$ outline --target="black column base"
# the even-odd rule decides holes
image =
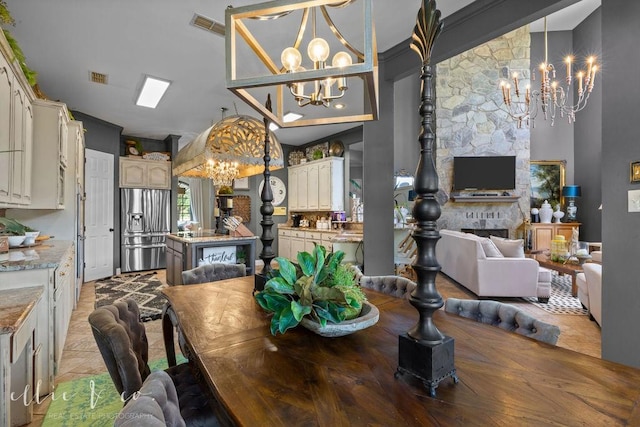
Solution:
[[[399,365],[396,372],[395,377],[398,378],[403,374],[408,373],[421,380],[429,389],[431,397],[435,397],[436,393],[435,391],[441,381],[449,377],[453,379],[454,383],[458,383],[458,379],[454,363],[454,339],[446,335],[443,342],[434,346],[423,344],[410,337],[406,333],[399,336]]]
[[[254,278],[255,278],[254,283],[254,288],[253,293],[259,292],[263,290],[267,281],[269,280],[266,276],[266,275],[259,273],[255,273]]]

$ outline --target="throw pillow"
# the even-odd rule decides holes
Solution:
[[[519,258],[524,258],[524,240],[522,239],[511,240],[495,236],[490,236],[491,241],[493,241],[502,254],[506,257]]]
[[[486,238],[482,238],[481,243],[483,249],[487,257],[491,257],[504,258],[504,256],[502,253],[493,241],[488,238],[484,237]]]

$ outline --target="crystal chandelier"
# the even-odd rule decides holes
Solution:
[[[227,88],[266,118],[281,128],[376,120],[378,115],[378,64],[371,0],[281,0],[226,9],[226,44]],[[269,112],[259,101],[269,94],[274,101],[274,110]],[[305,106],[304,120],[286,121],[285,115],[291,112],[300,114]],[[305,50],[311,62],[304,65],[301,50]],[[349,23],[340,30],[335,23]],[[310,108],[306,106],[317,106],[326,108]],[[359,11],[355,3],[362,5]]]
[[[575,114],[585,108],[589,97],[594,87],[595,77],[598,67],[595,56],[586,57],[586,71],[582,70],[578,71],[576,75],[577,85],[576,102],[572,102],[570,98],[573,79],[572,74],[573,56],[567,56],[564,61],[566,68],[566,74],[563,87],[561,80],[556,80],[556,69],[553,64],[548,62],[547,20],[545,16],[544,21],[544,62],[539,66],[540,82],[539,90],[532,89],[530,84],[526,84],[524,94],[521,89],[521,82],[517,72],[513,73],[510,81],[501,81],[500,85],[504,104],[510,117],[516,121],[519,129],[524,125],[535,127],[535,119],[540,109],[545,120],[550,120],[550,125],[554,126],[556,115],[566,119],[570,125],[576,121]],[[530,80],[535,81],[536,72],[532,71]],[[513,95],[512,88],[511,81],[513,85]]]
[[[221,161],[217,161],[213,159],[209,159],[205,166],[205,170],[208,177],[212,180],[214,185],[218,188],[222,186],[231,186],[234,180],[238,175],[239,171],[237,162]]]

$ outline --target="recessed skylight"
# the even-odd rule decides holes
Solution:
[[[292,112],[287,112],[283,117],[283,122],[285,123],[292,122],[298,120],[304,116],[301,114],[296,113]],[[279,126],[272,122],[269,126],[269,129],[272,131],[279,129]]]
[[[147,75],[139,95],[136,101],[136,105],[151,108],[156,108],[159,102],[168,88],[171,82],[166,80],[156,78]]]

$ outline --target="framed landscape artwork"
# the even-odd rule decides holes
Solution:
[[[531,189],[530,208],[539,208],[546,199],[554,209],[557,204],[561,202],[561,190],[565,183],[565,169],[566,161],[562,160],[556,160],[552,161],[530,161],[530,177]]]

